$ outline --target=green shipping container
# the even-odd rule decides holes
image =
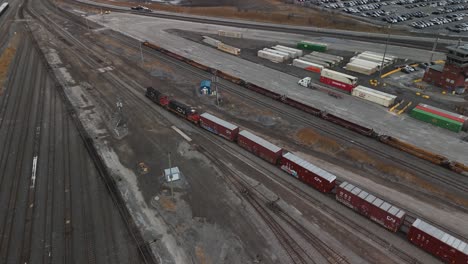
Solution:
[[[426,112],[420,109],[415,108],[411,111],[410,116],[412,117],[419,120],[436,125],[437,126],[450,130],[454,132],[458,132],[462,129],[463,125],[462,123],[453,120],[428,112]]]
[[[327,50],[327,45],[315,43],[305,42],[302,41],[302,42],[297,43],[297,46],[295,46],[299,49],[315,51],[323,52]]]

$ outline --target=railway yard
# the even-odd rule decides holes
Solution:
[[[316,29],[158,12],[140,12],[107,2],[31,0],[12,0],[0,19],[0,263],[392,263],[468,263],[468,104],[466,91],[441,92],[435,85],[421,81],[425,77],[424,62],[433,70],[448,61],[449,46],[464,47],[461,39],[440,38],[434,46],[434,39],[415,36],[410,37]],[[365,65],[378,65],[368,74],[356,73],[346,65],[361,54],[379,60]],[[303,40],[322,47],[324,56],[298,46]],[[384,102],[378,103],[365,92],[373,90]],[[386,56],[396,58],[379,72]],[[337,62],[322,63],[326,58],[339,58]]]

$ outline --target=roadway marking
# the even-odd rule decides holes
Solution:
[[[189,137],[178,128],[174,126],[170,127],[177,132],[179,134],[186,140],[189,142],[190,142],[193,140]]]
[[[38,158],[36,154],[33,159],[32,174],[31,178],[32,182],[30,188],[34,188],[35,186],[36,174],[37,162],[37,158]]]

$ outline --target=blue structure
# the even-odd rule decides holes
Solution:
[[[211,81],[209,80],[203,80],[200,85],[200,93],[203,94],[211,94]]]

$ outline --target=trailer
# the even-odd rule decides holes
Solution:
[[[305,61],[298,59],[294,59],[293,62],[293,66],[304,69],[310,71],[318,73],[320,73],[324,68],[323,66],[310,62]]]
[[[321,51],[323,52],[327,50],[328,49],[328,45],[323,43],[312,42],[308,41],[301,41],[297,43],[296,47],[299,49],[309,50],[314,51]]]
[[[285,171],[289,174],[297,178],[303,182],[324,193],[328,193],[332,191],[335,186],[336,182],[336,176],[308,162],[289,152],[283,155],[280,163],[281,169]]]
[[[340,56],[329,54],[321,52],[317,52],[315,51],[309,54],[311,55],[328,59],[335,61],[337,63],[338,63],[344,60],[344,58]]]
[[[468,244],[461,240],[420,219],[416,219],[411,226],[407,236],[411,243],[412,243],[442,260],[444,263],[464,264],[468,263]]]
[[[205,129],[211,132],[227,139],[231,141],[235,141],[239,132],[239,127],[228,122],[215,116],[208,113],[203,113],[200,117],[200,126]]]
[[[230,31],[218,30],[218,35],[221,36],[235,38],[242,38],[242,33],[240,32]]]
[[[315,60],[322,61],[329,64],[330,66],[334,66],[336,64],[335,61],[331,60],[332,59],[323,58],[311,55],[306,55],[303,57]]]
[[[393,105],[397,96],[373,89],[360,85],[359,85],[353,89],[352,94],[353,96],[361,98],[365,100],[370,101],[376,103],[385,107],[390,107],[388,106]]]
[[[297,58],[299,57],[296,52],[289,50],[277,47],[271,47],[271,49],[279,51],[285,53],[289,54],[289,57],[292,58]]]
[[[353,88],[357,86],[358,79],[357,77],[342,73],[334,71],[328,69],[324,69],[321,71],[320,82],[321,82],[326,84],[337,88],[348,92],[351,92]]]
[[[240,49],[223,43],[218,43],[217,48],[220,50],[233,55],[239,56],[241,51]]]
[[[348,63],[344,68],[349,71],[350,71],[358,73],[365,75],[370,75],[374,74],[377,70],[376,68],[369,68],[358,65],[352,63]]]
[[[257,53],[258,57],[266,59],[271,61],[275,63],[279,63],[284,61],[284,56],[280,56],[280,55],[268,52],[263,50],[259,50]]]
[[[397,232],[403,223],[406,215],[405,211],[367,192],[352,184],[345,181],[340,184],[337,188],[336,195],[336,200],[364,216],[393,232]]]
[[[365,60],[356,57],[352,57],[354,58],[351,58],[349,63],[354,63],[352,64],[363,66],[361,67],[373,68],[380,69],[381,65],[381,63],[379,63],[371,61]]]
[[[312,59],[313,58],[302,56],[304,57],[300,57],[299,59],[305,61],[314,63],[322,66],[327,68],[331,67],[329,66],[331,65],[326,62],[320,60]]]
[[[289,47],[280,45],[277,45],[272,48],[277,48],[285,50],[289,50],[290,51],[295,52],[297,58],[298,57],[303,56],[303,51],[301,50]]]
[[[214,47],[218,47],[218,44],[222,42],[221,41],[211,38],[212,37],[203,36],[203,40],[202,41],[207,44]]]
[[[257,136],[252,133],[245,130],[242,130],[238,135],[238,139],[237,141],[238,145],[259,157],[273,164],[277,164],[278,161],[281,156],[282,152],[282,148],[275,145],[262,138]]]
[[[263,50],[268,52],[282,56],[283,56],[284,61],[285,60],[287,60],[291,58],[291,55],[288,53],[282,51],[266,48],[263,49]]]

